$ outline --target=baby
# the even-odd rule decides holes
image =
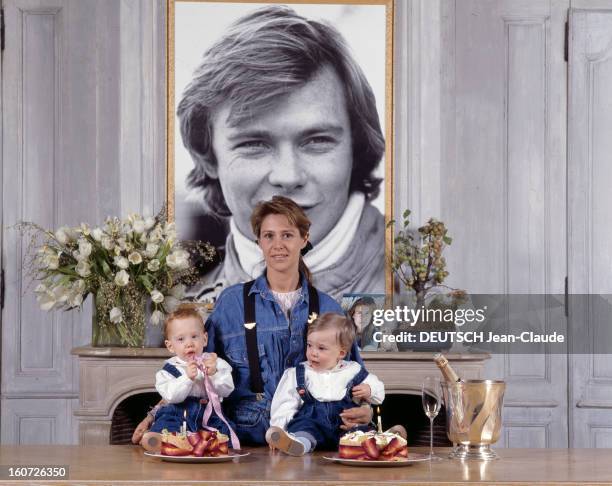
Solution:
[[[167,316],[164,325],[165,346],[174,356],[166,361],[162,369],[156,373],[156,389],[166,403],[157,409],[150,431],[143,435],[141,444],[146,450],[155,451],[161,447],[161,430],[166,429],[170,432],[180,432],[184,420],[188,431],[194,432],[202,429],[202,421],[208,397],[206,390],[204,370],[219,397],[227,397],[234,389],[231,366],[213,353],[202,354],[208,338],[201,315],[195,305],[183,304]],[[216,429],[225,434],[231,435],[227,424],[213,411],[208,421],[208,426]]]
[[[325,313],[309,324],[307,331],[307,346],[306,353],[307,361],[285,371],[274,394],[271,406],[271,426],[266,433],[266,440],[270,446],[293,456],[300,456],[317,448],[325,448],[336,449],[341,435],[346,432],[340,429],[342,422],[340,414],[343,410],[354,407],[354,402],[359,403],[363,400],[379,405],[385,398],[384,385],[375,375],[369,373],[357,362],[344,360],[354,341],[356,333],[355,326],[349,318],[335,313]]]

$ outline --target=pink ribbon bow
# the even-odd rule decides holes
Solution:
[[[196,365],[203,373],[205,377],[205,388],[208,398],[208,402],[203,416],[202,425],[206,430],[219,431],[213,427],[208,426],[208,422],[212,414],[213,409],[221,420],[225,423],[229,430],[232,447],[235,450],[240,450],[241,448],[239,440],[237,436],[223,414],[219,396],[207,373],[203,361],[211,354],[207,353],[203,353],[202,355],[195,358]]]

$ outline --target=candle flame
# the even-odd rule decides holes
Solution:
[[[377,414],[381,415],[380,414],[380,408],[381,407],[377,406]]]
[[[186,414],[187,416],[186,410],[185,408],[183,415],[184,419],[186,419]]]

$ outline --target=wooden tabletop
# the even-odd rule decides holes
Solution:
[[[0,463],[3,474],[0,484],[24,484],[24,480],[12,482],[6,479],[6,465],[68,465],[70,478],[52,484],[104,484],[121,485],[138,483],[145,484],[192,484],[198,482],[213,484],[279,484],[302,485],[310,484],[325,485],[348,484],[352,486],[367,484],[421,484],[454,485],[472,482],[512,485],[533,484],[545,485],[560,484],[612,484],[612,449],[496,449],[501,459],[490,462],[462,462],[454,460],[418,463],[405,467],[384,468],[364,467],[352,467],[328,463],[321,457],[330,453],[318,453],[298,458],[272,453],[267,448],[247,449],[251,455],[229,463],[211,464],[180,464],[164,462],[158,459],[145,457],[141,448],[136,446],[0,446]],[[49,479],[31,480],[26,484],[50,484]],[[421,449],[414,449],[410,452],[427,452]],[[449,450],[437,449],[442,453]]]

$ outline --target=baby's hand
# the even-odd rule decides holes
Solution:
[[[198,372],[198,368],[196,362],[192,360],[188,363],[186,373],[189,379],[193,381],[196,377]]]
[[[358,398],[365,400],[369,400],[371,397],[371,388],[368,384],[362,383],[362,384],[354,386],[352,390],[353,397]]]
[[[207,353],[205,358],[202,362],[206,370],[206,374],[210,376],[214,375],[217,371],[217,357],[216,353]]]

